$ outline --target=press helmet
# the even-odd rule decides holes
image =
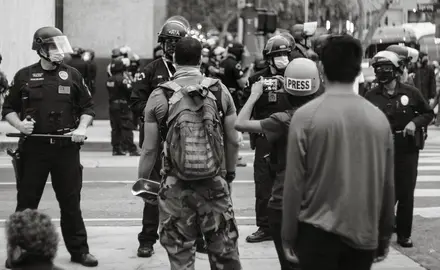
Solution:
[[[296,58],[289,63],[284,73],[284,85],[285,91],[294,96],[308,96],[316,93],[320,86],[320,78],[318,68],[316,64],[312,60],[305,58]]]

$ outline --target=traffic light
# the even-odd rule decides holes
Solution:
[[[276,13],[267,11],[267,9],[261,8],[257,8],[258,16],[258,20],[257,33],[260,34],[264,34],[273,33],[275,32],[277,28],[278,18]]]

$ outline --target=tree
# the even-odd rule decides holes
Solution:
[[[222,40],[230,28],[232,22],[237,19],[239,12],[237,8],[237,0],[168,0],[168,16],[179,15],[183,16],[188,19],[191,25],[194,26],[199,23],[203,26],[204,29],[216,29],[220,31],[220,40]]]
[[[374,13],[374,16],[372,20],[372,24],[370,25],[366,34],[364,35],[365,23],[364,25],[366,11],[365,4],[373,4],[371,0],[357,0],[359,6],[360,14],[358,24],[358,36],[361,41],[364,52],[368,47],[376,31],[380,24],[381,19],[386,13],[390,6],[393,2],[393,0],[381,0],[381,6],[378,11]]]

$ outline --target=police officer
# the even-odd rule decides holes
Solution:
[[[283,251],[281,236],[282,204],[283,190],[286,166],[286,148],[289,130],[290,121],[295,110],[309,101],[314,98],[319,88],[320,81],[318,69],[315,63],[309,59],[301,58],[291,61],[284,73],[284,80],[290,79],[294,78],[300,80],[304,79],[311,80],[311,84],[300,91],[281,83],[276,90],[285,93],[290,106],[286,111],[274,112],[266,118],[259,120],[249,120],[253,109],[257,102],[263,95],[264,81],[255,82],[252,86],[252,94],[242,109],[236,121],[236,130],[243,132],[248,132],[265,134],[265,136],[270,143],[270,165],[274,175],[274,182],[268,206],[268,211],[270,232],[275,245],[282,270],[288,270],[299,269],[297,264],[288,261]]]
[[[66,64],[71,66],[78,70],[81,74],[85,81],[93,97],[95,88],[94,85],[93,71],[90,65],[90,62],[86,62],[83,58],[83,56],[85,52],[85,50],[79,47],[75,47],[73,48],[73,52],[71,55],[71,59],[68,61],[66,61]],[[93,88],[91,83],[93,80]],[[96,73],[94,75],[96,78]]]
[[[390,51],[396,53],[399,57],[401,61],[401,65],[402,74],[398,77],[400,78],[400,82],[403,83],[408,84],[415,87],[415,85],[413,80],[414,79],[409,76],[409,65],[412,63],[417,63],[417,62],[419,58],[419,51],[413,48],[397,45],[391,45],[385,49],[387,50],[385,51]]]
[[[136,73],[137,74],[139,72],[140,64],[140,57],[136,54],[132,54],[129,59],[130,59],[130,65],[128,69],[128,71],[132,80],[134,79]]]
[[[254,168],[255,193],[256,201],[255,207],[258,230],[246,238],[246,241],[252,243],[270,240],[272,239],[269,230],[267,207],[273,185],[275,174],[267,160],[270,150],[270,145],[263,133],[251,133],[250,137],[252,148],[255,149]],[[249,86],[245,90],[246,97],[250,95],[250,90],[253,84],[262,78],[271,78],[275,76],[283,76],[286,68],[289,63],[289,58],[291,51],[291,46],[288,40],[278,34],[268,40],[264,50],[265,56],[269,64],[267,68],[256,73],[249,78]],[[284,94],[278,94],[272,91],[266,91],[255,105],[252,116],[256,120],[262,120],[274,113],[283,111],[292,108]],[[278,89],[277,84],[274,89]],[[272,82],[278,83],[278,80]]]
[[[52,185],[59,203],[61,212],[61,229],[67,249],[71,255],[71,261],[90,267],[97,266],[98,262],[89,252],[87,240],[87,235],[80,208],[80,196],[82,184],[82,167],[80,163],[80,144],[84,141],[87,129],[95,114],[91,95],[80,73],[75,69],[62,63],[64,54],[73,52],[66,37],[58,28],[48,26],[38,29],[34,34],[32,48],[42,58],[39,62],[19,70],[16,74],[3,107],[3,115],[8,122],[22,133],[28,135],[33,133],[42,134],[63,134],[72,130],[70,139],[65,139],[34,137],[22,138],[19,142],[24,171],[20,172],[21,177],[17,185],[17,204],[16,211],[22,211],[28,208],[37,210],[49,173],[51,174]]]
[[[173,56],[175,48],[175,44],[183,37],[187,35],[189,23],[185,19],[173,20],[170,19],[165,22],[160,31],[158,41],[161,45],[164,52],[164,56],[153,61],[138,72],[135,77],[131,98],[131,107],[136,117],[142,117],[145,106],[152,91],[161,83],[170,80],[175,72],[175,68],[173,64]],[[157,200],[150,202],[146,202],[143,211],[143,227],[138,236],[138,240],[140,245],[136,254],[140,257],[151,257],[154,252],[153,246],[156,242],[158,238],[157,230],[159,221]],[[160,159],[158,159],[151,180],[160,181],[160,172],[161,164]],[[141,147],[144,139],[144,123],[140,124],[139,146]]]
[[[201,63],[200,67],[202,74],[204,74],[206,76],[208,69],[210,58],[211,57],[209,57],[211,53],[210,49],[206,48],[203,48],[202,50],[201,59]]]
[[[296,44],[296,46],[294,50],[294,54],[298,57],[303,56],[301,57],[308,58],[308,51],[309,49],[305,43],[304,34],[304,25],[302,24],[295,24],[292,28],[293,36],[295,40]]]
[[[245,51],[244,47],[241,43],[235,42],[228,45],[227,50],[227,54],[226,59],[222,61],[219,65],[219,77],[224,85],[228,88],[234,100],[235,105],[238,111],[241,106],[240,98],[242,94],[242,91],[246,85],[250,74],[251,69],[247,69],[245,72],[242,68],[241,62],[243,58]]]
[[[130,156],[140,156],[136,146],[133,141],[133,131],[134,127],[132,121],[132,113],[129,107],[129,103],[132,86],[132,83],[128,77],[123,75],[126,69],[122,59],[119,58],[112,60],[111,71],[113,75],[108,79],[106,84],[109,95],[109,112],[111,128],[111,142],[113,149],[113,156],[125,155],[125,149],[129,152]]]
[[[422,128],[430,123],[434,117],[434,113],[427,102],[423,97],[419,90],[409,85],[401,83],[398,77],[403,73],[401,61],[396,53],[388,51],[381,51],[374,56],[372,63],[379,85],[367,93],[365,97],[367,99],[384,112],[390,123],[394,136],[395,158],[395,189],[397,207],[396,218],[396,223],[397,243],[403,247],[412,247],[411,235],[412,227],[414,200],[414,192],[416,185],[419,150],[423,149],[424,141],[424,136]]]
[[[112,49],[111,54],[111,58],[112,60],[120,57],[123,57],[123,55],[120,48],[119,47],[117,48]],[[107,67],[107,73],[108,77],[111,77],[112,76],[111,69],[111,63],[109,63],[109,65]]]

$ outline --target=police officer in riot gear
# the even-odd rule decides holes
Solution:
[[[433,119],[434,113],[427,102],[423,97],[419,90],[411,86],[400,82],[399,77],[403,72],[401,59],[396,53],[389,51],[381,51],[374,56],[372,63],[376,76],[379,85],[368,92],[365,97],[367,99],[384,112],[390,123],[394,137],[395,159],[395,190],[397,207],[396,218],[396,223],[397,243],[403,247],[412,247],[411,235],[412,227],[414,200],[414,192],[416,185],[419,150],[423,149],[424,143],[424,139],[423,127],[427,126]]]
[[[132,87],[132,83],[129,77],[124,75],[126,68],[125,64],[123,63],[123,59],[117,58],[112,61],[111,70],[113,75],[108,79],[106,84],[109,95],[109,113],[112,132],[111,133],[111,142],[113,149],[113,155],[116,156],[125,155],[125,149],[129,152],[130,156],[140,156],[136,146],[133,141],[133,131],[134,127],[132,121],[132,113],[129,107],[129,103]]]
[[[49,173],[51,174],[52,185],[61,210],[61,229],[67,249],[71,255],[71,261],[90,267],[97,266],[98,262],[89,252],[87,240],[87,235],[80,208],[80,198],[82,183],[82,167],[80,163],[80,145],[85,139],[87,129],[95,114],[91,95],[80,73],[75,69],[63,63],[64,53],[73,53],[68,39],[58,28],[48,26],[38,29],[34,34],[32,48],[42,58],[39,62],[19,70],[16,74],[3,107],[3,115],[9,123],[25,135],[34,134],[64,134],[70,132],[71,138],[24,137],[20,139],[19,146],[24,169],[21,173],[17,185],[17,212],[28,208],[37,210]]]
[[[246,238],[246,241],[251,243],[271,240],[271,236],[269,232],[269,228],[267,208],[268,202],[270,197],[275,175],[267,159],[270,152],[270,145],[263,133],[251,133],[250,137],[252,149],[255,149],[254,170],[255,191],[256,203],[255,209],[256,211],[256,221],[258,229],[256,232]],[[267,68],[256,73],[249,78],[249,86],[245,90],[246,97],[250,95],[250,90],[253,84],[262,78],[271,78],[275,76],[283,76],[286,68],[289,63],[289,58],[291,51],[291,43],[282,36],[278,35],[269,39],[264,49],[265,57],[269,64]],[[288,110],[291,106],[287,99],[287,96],[283,94],[278,94],[272,91],[266,91],[256,103],[253,112],[252,117],[256,120],[262,120],[277,112]],[[270,80],[276,83],[278,80]],[[274,90],[278,89],[276,84]]]
[[[227,50],[227,54],[226,59],[222,61],[219,65],[219,77],[224,85],[228,88],[234,100],[235,105],[238,111],[241,106],[240,98],[243,90],[248,80],[250,73],[250,69],[244,71],[241,64],[245,50],[244,46],[241,43],[235,42],[228,45]]]
[[[385,51],[390,51],[396,53],[399,57],[401,61],[401,68],[400,68],[402,72],[399,77],[401,83],[410,84],[408,85],[415,86],[413,80],[409,75],[409,65],[412,63],[416,63],[419,58],[419,51],[413,48],[397,45],[391,45],[385,49],[387,50]]]
[[[171,79],[176,70],[173,64],[173,56],[176,44],[182,37],[186,36],[189,30],[189,24],[187,20],[180,16],[175,16],[168,19],[162,27],[159,33],[159,40],[164,52],[164,56],[155,60],[147,65],[135,75],[135,79],[131,96],[131,107],[136,117],[142,117],[148,99],[152,91],[160,84]],[[159,222],[157,201],[145,203],[143,214],[143,227],[141,232],[139,233],[138,238],[140,244],[137,254],[140,257],[150,257],[154,252],[153,246],[156,242],[158,238],[157,230]],[[153,180],[160,181],[161,160],[159,158],[156,163],[155,168],[150,178]],[[197,240],[197,250],[200,252],[205,252],[204,247],[204,238]],[[144,137],[144,124],[141,122],[139,144],[141,148]]]
[[[79,47],[75,47],[73,48],[73,52],[71,55],[71,59],[68,61],[66,61],[66,64],[71,66],[75,68],[80,72],[86,83],[93,97],[94,91],[94,86],[92,89],[91,85],[91,81],[94,81],[93,76],[93,71],[90,66],[90,62],[86,62],[83,58],[83,54],[85,53],[85,50]]]
[[[123,57],[123,55],[120,48],[119,47],[117,48],[112,49],[111,54],[111,58],[112,60],[120,57]],[[109,63],[109,65],[107,67],[107,73],[108,77],[112,76],[111,71],[111,63]]]

